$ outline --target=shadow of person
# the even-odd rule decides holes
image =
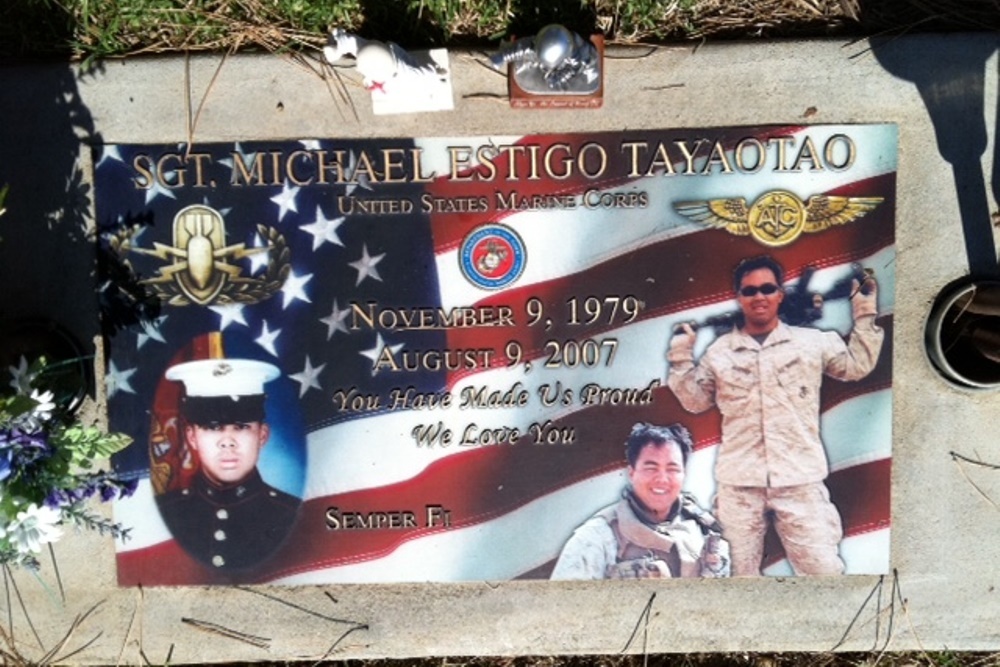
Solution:
[[[9,114],[0,126],[0,187],[9,186],[5,214],[0,220],[0,283],[6,287],[0,295],[0,378],[23,354],[32,358],[44,353],[50,362],[76,359],[70,368],[78,369],[79,398],[93,387],[92,365],[86,358],[94,354],[94,337],[100,330],[98,311],[104,310],[104,331],[132,324],[144,316],[153,317],[141,287],[123,266],[105,266],[103,282],[113,282],[116,289],[103,291],[100,306],[95,291],[98,246],[91,218],[92,190],[88,175],[92,147],[95,164],[105,158],[102,139],[80,92],[81,76],[63,55],[55,61],[50,57],[67,49],[75,29],[75,13],[56,2],[0,3],[0,105]],[[148,220],[118,221],[114,224],[149,224]]]
[[[926,326],[925,341],[931,361],[942,376],[960,386],[990,388],[1000,385],[997,344],[1000,339],[1000,320],[990,312],[982,314],[976,306],[980,291],[986,294],[1000,276],[982,159],[988,146],[987,116],[993,119],[995,131],[1000,128],[1000,105],[996,99],[986,99],[986,77],[998,75],[985,69],[987,62],[1000,45],[1000,36],[989,34],[912,36],[905,40],[888,38],[874,41],[872,50],[879,63],[890,73],[915,84],[933,124],[938,152],[952,167],[969,270],[967,275],[943,287],[931,310]],[[995,200],[1000,199],[1000,149],[995,139],[992,157],[992,175],[990,186]]]
[[[73,339],[82,354],[93,354],[93,338],[99,329],[94,287],[95,247],[88,227],[90,220],[91,188],[85,177],[84,144],[98,141],[92,117],[81,99],[74,70],[66,63],[8,65],[0,68],[0,108],[14,111],[0,127],[0,183],[9,185],[5,214],[0,221],[0,283],[5,286],[0,299],[0,335],[24,328],[26,322],[38,323],[40,335],[57,330]],[[45,352],[48,345],[38,338],[32,343],[41,350],[24,350],[33,357]],[[10,345],[0,345],[9,353]]]
[[[445,28],[434,20],[429,10],[415,9],[414,5],[400,0],[361,0],[360,4],[363,23],[356,32],[368,39],[396,43],[407,50],[431,48],[436,45],[443,45],[447,36]]]
[[[932,121],[939,153],[952,167],[971,278],[995,278],[1000,276],[994,244],[986,186],[981,159],[987,148],[986,103],[996,108],[997,100],[985,100],[986,62],[1000,44],[1000,36],[985,33],[973,35],[920,35],[905,39],[883,38],[872,40],[872,52],[882,67],[895,76],[915,84]],[[992,189],[995,196],[1000,192],[1000,151],[994,148]],[[1000,108],[996,122],[1000,126]]]

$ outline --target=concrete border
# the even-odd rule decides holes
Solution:
[[[192,135],[196,142],[279,138],[478,135],[788,123],[896,122],[900,131],[897,279],[895,347],[892,577],[632,582],[616,584],[517,582],[437,585],[246,589],[116,589],[112,543],[95,535],[68,536],[56,548],[67,599],[61,602],[50,567],[39,578],[19,572],[14,578],[44,645],[51,646],[66,632],[76,615],[104,601],[76,632],[67,650],[103,630],[103,635],[69,661],[84,663],[159,661],[196,662],[315,659],[328,654],[337,658],[541,654],[592,654],[621,652],[638,626],[627,652],[867,650],[885,645],[892,649],[996,649],[1000,647],[998,573],[990,564],[1000,547],[997,525],[1000,479],[996,471],[952,460],[949,451],[1000,462],[993,426],[1000,395],[950,386],[933,371],[923,350],[923,326],[933,298],[945,284],[969,273],[970,258],[962,227],[995,248],[994,231],[983,229],[982,214],[997,207],[987,187],[994,170],[991,140],[996,124],[996,36],[918,36],[883,44],[806,41],[662,48],[609,49],[604,108],[573,112],[511,110],[503,100],[504,78],[486,68],[476,53],[451,53],[456,96],[455,111],[415,116],[372,117],[364,90],[347,83],[358,119],[316,75],[279,56],[254,56],[136,59],[107,62],[99,72],[78,77],[64,66],[1,69],[0,92],[8,125],[0,181],[31,188],[31,179],[65,179],[66,162],[44,164],[49,139],[66,134],[57,126],[49,136],[38,118],[69,98],[65,123],[86,141],[142,143],[187,141],[192,112],[201,106]],[[69,307],[61,295],[48,305],[6,264],[5,285],[23,285],[28,300],[4,297],[7,315],[47,310],[83,332],[93,332],[85,261],[70,274],[83,284],[64,288],[85,304]],[[48,236],[32,220],[5,221],[0,261],[13,256],[25,238]],[[33,268],[44,295],[55,293],[67,273],[50,262]],[[12,615],[18,643],[29,656],[39,652],[16,601]],[[187,617],[267,639],[254,643],[190,624]],[[27,135],[33,155],[10,153],[15,132]],[[52,232],[51,248],[80,239]],[[85,111],[90,120],[76,125],[72,108]],[[979,169],[981,191],[967,194]]]

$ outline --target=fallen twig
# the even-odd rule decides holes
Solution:
[[[221,625],[206,621],[186,617],[182,617],[180,621],[195,628],[212,634],[216,634],[249,644],[258,648],[269,649],[271,640],[272,639],[253,635],[236,630],[231,629]]]
[[[651,594],[649,599],[640,615],[630,636],[620,653],[624,654],[630,647],[639,630],[640,625],[643,625],[643,654],[647,653],[648,630],[649,618],[652,606],[656,596],[655,592]]]

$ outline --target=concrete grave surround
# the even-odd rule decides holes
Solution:
[[[510,110],[503,76],[485,67],[479,54],[451,52],[455,98],[454,111],[374,118],[364,89],[348,86],[359,120],[314,73],[276,55],[112,60],[85,77],[58,65],[0,69],[4,129],[0,131],[0,183],[11,182],[10,211],[29,208],[38,218],[23,220],[10,213],[1,221],[2,316],[48,315],[89,340],[97,330],[90,269],[93,250],[74,228],[83,218],[67,214],[89,199],[60,202],[75,165],[66,150],[77,147],[84,175],[90,170],[87,142],[98,136],[106,143],[205,142],[333,137],[518,135],[528,133],[807,123],[898,123],[899,135],[894,390],[891,563],[897,577],[790,578],[574,583],[510,582],[434,585],[353,585],[243,589],[121,589],[116,586],[113,542],[106,537],[69,532],[55,549],[66,597],[62,602],[47,554],[39,580],[29,573],[14,573],[19,592],[46,649],[60,641],[76,616],[101,603],[74,633],[62,654],[103,633],[69,662],[103,664],[171,661],[175,663],[318,659],[350,628],[331,655],[338,658],[536,654],[591,654],[620,652],[639,626],[628,652],[827,650],[836,646],[861,610],[841,649],[1000,649],[1000,571],[993,565],[1000,547],[1000,471],[953,462],[950,451],[1000,464],[996,419],[1000,393],[968,391],[951,386],[934,372],[923,350],[923,329],[932,301],[944,285],[970,273],[996,270],[994,230],[989,224],[997,116],[997,38],[990,36],[917,36],[879,43],[823,41],[704,45],[655,49],[608,47],[603,109],[579,111]],[[17,643],[30,658],[42,656],[15,596],[11,606]],[[249,640],[223,636],[217,626],[257,638]]]

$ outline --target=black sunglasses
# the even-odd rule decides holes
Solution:
[[[739,293],[744,297],[751,297],[756,296],[758,292],[766,296],[773,294],[779,290],[779,288],[776,284],[770,283],[766,283],[759,286],[747,286],[740,288]]]

